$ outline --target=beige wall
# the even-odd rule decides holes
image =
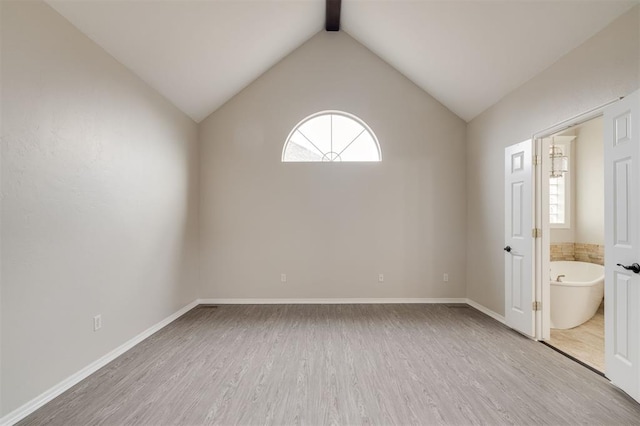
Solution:
[[[631,93],[639,87],[639,27],[640,7],[635,7],[605,29],[469,123],[467,131],[467,187],[468,201],[467,288],[468,297],[499,313],[504,313],[504,255],[502,249],[504,242],[504,183],[503,157],[505,147],[529,138],[533,133],[620,96]]]
[[[603,130],[603,121],[601,117],[584,124],[577,131],[577,138],[575,142],[575,164],[576,172],[575,185],[576,189],[575,216],[576,223],[575,230],[575,242],[591,244],[604,245],[604,153]]]
[[[197,126],[42,2],[1,2],[2,69],[2,225],[2,359],[2,414],[8,413],[196,299],[197,153]],[[92,317],[102,313],[103,327],[99,332],[92,332]]]
[[[323,31],[282,61],[201,124],[201,218],[202,298],[398,298],[465,297],[465,123],[345,33],[327,33]],[[280,163],[282,148],[289,131],[305,116],[325,109],[343,110],[357,115],[370,125],[381,143],[382,163]],[[287,273],[288,283],[280,283],[280,273]],[[378,273],[385,273],[385,283],[378,283]],[[451,280],[444,284],[442,277],[447,271]]]
[[[570,159],[569,172],[564,176],[568,177],[569,187],[569,212],[568,210],[569,223],[568,227],[558,228],[550,228],[550,243],[569,242],[575,242],[576,228],[576,180],[577,174],[576,155],[577,143],[575,139],[570,144],[570,148],[569,155]],[[551,142],[551,138],[544,138],[542,152],[547,153]],[[569,130],[561,133],[562,136],[576,136],[576,132],[573,128]]]
[[[575,135],[576,139],[572,143],[570,173],[571,188],[570,225],[569,229],[557,228],[551,228],[551,242],[571,242],[604,245],[604,176],[603,123],[602,118],[598,117],[568,131],[562,133],[562,135]]]

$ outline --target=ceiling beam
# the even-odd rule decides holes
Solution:
[[[340,29],[341,0],[326,0],[326,22],[325,27],[326,31],[339,31]]]

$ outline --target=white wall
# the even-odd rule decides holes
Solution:
[[[162,98],[45,4],[33,1],[1,1],[2,66],[2,225],[2,360],[2,414],[6,414],[169,315],[196,298],[197,202],[197,125]],[[102,313],[103,327],[99,332],[92,332],[92,316]]]
[[[201,123],[201,218],[202,298],[284,298],[465,297],[465,123],[443,106],[345,33],[327,33],[323,30]],[[380,163],[280,163],[285,138],[296,123],[308,115],[328,108],[354,113],[368,123],[379,139],[384,160]],[[280,283],[280,273],[288,274],[288,283]],[[385,283],[378,283],[378,273],[385,274]],[[444,273],[449,272],[450,282],[442,283]]]
[[[575,184],[576,190],[575,209],[575,242],[580,243],[604,245],[604,162],[603,119],[599,117],[584,124],[577,129],[577,138],[575,142],[575,165],[576,173]]]
[[[551,228],[551,242],[571,242],[604,245],[604,172],[603,121],[601,116],[579,126],[562,133],[562,135],[575,135],[576,139],[572,142],[570,166],[570,213],[571,219],[569,228]]]
[[[504,220],[503,216],[504,192],[504,147],[528,139],[533,133],[620,96],[631,93],[639,87],[640,37],[639,7],[635,7],[606,28],[469,123],[467,131],[467,189],[468,199],[467,296],[498,313],[504,313],[504,255],[502,250],[504,241]]]
[[[565,227],[559,228],[554,227],[550,229],[550,243],[575,242],[576,226],[576,178],[577,174],[576,157],[576,142],[575,140],[570,143],[569,158],[569,168],[568,172],[565,176],[569,187],[569,206],[567,214],[569,218],[569,225]],[[548,148],[551,144],[551,138],[544,138],[542,152],[545,156],[548,152]],[[576,136],[576,129],[570,129],[559,134],[563,136]]]

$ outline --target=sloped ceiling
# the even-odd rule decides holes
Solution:
[[[325,4],[323,0],[272,1],[258,0],[251,1],[239,0],[223,1],[213,0],[52,0],[46,2],[95,42],[172,102],[198,123],[258,77],[323,28]]]
[[[343,0],[341,25],[344,30],[464,119],[470,120],[593,35],[636,4],[637,0],[524,1],[518,0],[488,1],[479,0],[465,1]],[[200,121],[324,27],[325,0],[174,0],[170,1],[112,0],[47,0],[49,4],[74,25],[196,121]]]
[[[343,5],[343,29],[465,120],[469,121],[513,90],[520,86],[605,27],[638,2],[609,0],[603,1],[542,1],[354,1],[344,0]]]

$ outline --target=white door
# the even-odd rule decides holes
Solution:
[[[505,148],[505,244],[504,248],[505,266],[505,319],[508,326],[528,336],[534,336],[535,329],[534,324],[535,318],[532,304],[534,299],[533,278],[533,205],[532,182],[533,178],[532,159],[532,141],[528,140]]]
[[[605,352],[606,374],[611,382],[640,402],[640,270],[627,270],[617,264],[629,267],[640,262],[640,143],[639,94],[636,92],[607,108],[604,113],[605,173]]]

